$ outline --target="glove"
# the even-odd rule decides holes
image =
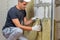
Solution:
[[[32,27],[32,30],[35,31],[41,31],[41,26],[40,25],[36,25]]]
[[[34,22],[37,18],[38,17],[32,17],[32,19]]]

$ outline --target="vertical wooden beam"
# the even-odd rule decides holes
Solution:
[[[54,40],[57,40],[57,31],[56,33],[57,29],[56,24],[56,20],[54,20]]]

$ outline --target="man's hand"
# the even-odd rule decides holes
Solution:
[[[41,26],[39,25],[34,25],[32,28],[33,31],[41,31]]]

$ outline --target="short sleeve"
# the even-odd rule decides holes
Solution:
[[[18,18],[16,12],[17,11],[11,10],[8,12],[8,14],[12,20],[13,19]]]

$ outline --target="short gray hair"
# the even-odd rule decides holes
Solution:
[[[23,2],[25,0],[18,0],[18,2]]]

